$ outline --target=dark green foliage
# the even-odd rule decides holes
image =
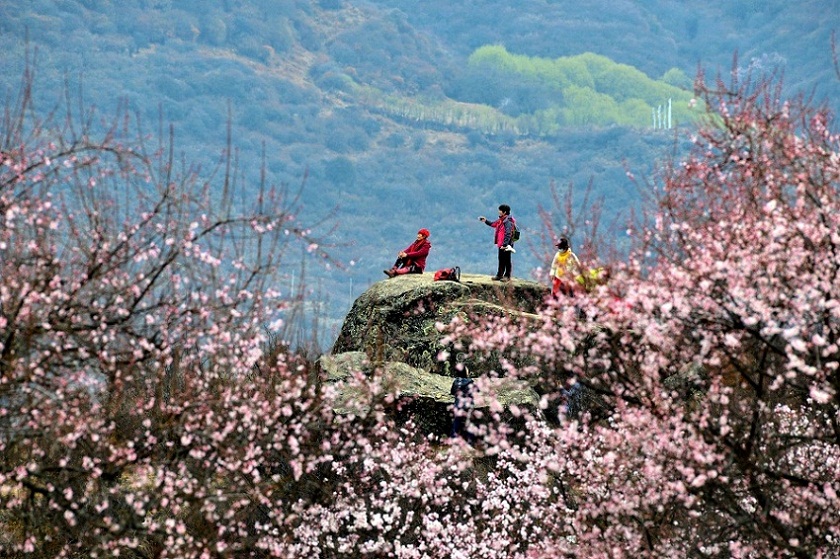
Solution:
[[[324,37],[317,29],[304,20],[295,20],[294,25],[298,40],[301,46],[304,48],[314,52],[320,51],[323,45]]]
[[[321,75],[315,82],[315,83],[320,89],[328,91],[348,91],[352,90],[354,84],[352,78],[342,72],[338,72],[328,71]]]
[[[406,138],[404,134],[400,133],[394,133],[389,135],[383,140],[383,144],[387,147],[392,148],[399,148],[403,147],[406,143]]]
[[[351,160],[345,157],[338,157],[326,162],[324,170],[325,179],[330,182],[338,186],[347,187],[352,187],[355,182],[355,168]]]

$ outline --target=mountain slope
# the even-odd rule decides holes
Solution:
[[[509,203],[525,229],[525,240],[516,256],[516,275],[526,276],[548,256],[551,243],[541,237],[540,208],[553,209],[551,183],[585,185],[591,181],[593,196],[604,197],[605,223],[623,219],[639,202],[639,195],[625,177],[625,166],[643,175],[675,147],[673,131],[634,126],[575,124],[551,112],[558,99],[543,98],[540,113],[532,111],[534,89],[514,72],[507,77],[520,101],[516,110],[480,72],[469,73],[471,55],[485,45],[504,45],[509,54],[529,64],[592,53],[658,81],[672,69],[692,77],[698,63],[726,69],[737,49],[744,67],[758,70],[777,63],[787,70],[793,91],[837,92],[837,80],[832,80],[827,32],[837,21],[837,0],[808,1],[804,8],[776,2],[754,3],[739,11],[732,7],[633,1],[584,3],[528,0],[519,3],[376,0],[354,2],[289,0],[140,1],[126,6],[109,0],[35,0],[23,4],[0,0],[1,93],[13,97],[27,48],[36,60],[38,108],[52,108],[66,85],[95,105],[106,122],[119,102],[127,101],[148,130],[156,130],[160,119],[174,124],[179,151],[210,169],[224,149],[229,108],[239,167],[241,196],[252,194],[264,164],[269,182],[303,185],[303,217],[312,220],[329,214],[339,228],[326,236],[348,268],[338,272],[308,263],[305,272],[327,319],[327,337],[334,335],[353,298],[374,280],[421,226],[432,229],[431,269],[457,264],[469,272],[492,272],[494,258],[490,238],[474,217],[493,213],[498,203]],[[303,272],[296,255],[290,255],[288,289],[294,288]],[[551,219],[556,229],[568,225],[556,210]],[[466,85],[490,95],[468,96]]]

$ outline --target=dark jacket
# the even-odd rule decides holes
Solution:
[[[462,377],[456,377],[451,385],[450,394],[454,396],[455,400],[454,404],[456,409],[462,410],[471,408],[473,401],[475,388],[473,379]]]

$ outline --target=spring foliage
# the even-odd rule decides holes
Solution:
[[[673,119],[675,123],[688,123],[694,120],[689,102],[692,96],[690,92],[665,82],[652,79],[634,67],[617,63],[604,56],[589,53],[552,59],[511,54],[501,45],[487,45],[479,48],[469,57],[467,71],[464,81],[464,94],[467,99],[496,107],[513,116],[530,115],[538,120],[548,118],[555,126],[616,124],[640,127],[650,127],[652,110],[667,104],[670,97],[673,101]],[[687,78],[680,79],[674,75],[678,70],[672,69],[668,79],[690,85]]]
[[[544,394],[541,410],[503,409],[493,400],[471,414],[474,445],[419,436],[410,423],[394,423],[395,394],[381,374],[355,377],[366,395],[355,413],[337,416],[314,368],[267,339],[265,327],[284,305],[270,283],[289,236],[319,250],[286,207],[288,200],[267,188],[250,209],[231,203],[230,172],[204,184],[191,173],[176,173],[171,153],[126,146],[122,125],[98,137],[72,119],[35,120],[26,108],[27,88],[3,121],[0,173],[0,550],[6,557],[663,557],[837,557],[840,552],[840,371],[840,150],[827,113],[775,98],[767,86],[703,91],[713,117],[697,137],[693,155],[664,169],[650,217],[631,231],[638,244],[623,263],[616,263],[609,283],[569,301],[549,301],[541,315],[527,324],[504,318],[492,325],[454,322],[449,333],[454,349],[467,338],[474,348],[522,353],[530,366],[495,372],[528,379]],[[562,401],[574,383],[594,404],[573,415]]]

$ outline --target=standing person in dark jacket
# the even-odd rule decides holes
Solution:
[[[494,242],[498,248],[498,269],[496,275],[492,277],[492,280],[501,281],[505,282],[510,281],[512,273],[512,261],[511,256],[515,251],[512,246],[512,236],[515,220],[510,214],[510,206],[503,204],[498,207],[498,219],[494,221],[490,222],[483,215],[478,219],[487,225],[495,228]]]
[[[410,246],[398,253],[398,257],[392,268],[382,271],[391,278],[397,275],[412,273],[422,274],[426,265],[426,259],[432,246],[428,240],[430,233],[428,229],[423,228],[418,231],[416,239]]]
[[[475,437],[467,428],[468,419],[474,405],[474,396],[475,388],[473,379],[465,377],[458,377],[453,380],[451,387],[450,394],[454,396],[453,415],[453,422],[450,435],[451,439],[460,436],[468,442],[473,442]]]

